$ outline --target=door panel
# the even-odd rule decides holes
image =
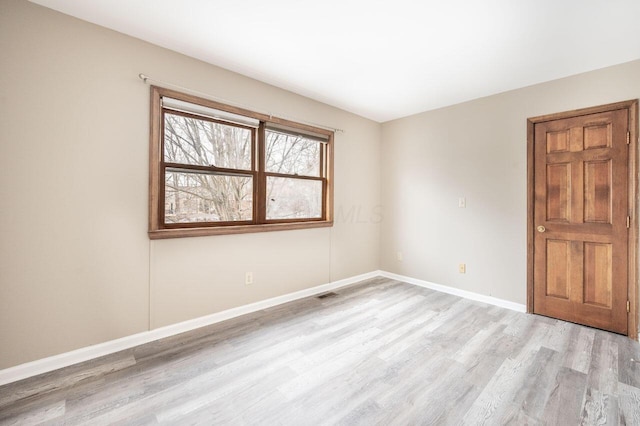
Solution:
[[[546,290],[545,295],[569,300],[569,287],[571,274],[570,271],[570,262],[571,258],[570,251],[570,242],[558,240],[547,240],[547,248],[546,253],[547,265]]]
[[[584,128],[584,149],[604,148],[611,147],[611,127],[610,123],[604,123],[602,124],[597,124],[586,126]]]
[[[560,221],[569,222],[570,218],[571,180],[571,163],[561,163],[559,164],[551,164],[547,165],[547,185],[546,189],[547,193],[547,220],[552,221]]]
[[[584,221],[594,223],[604,223],[611,224],[612,203],[610,187],[612,180],[612,173],[611,160],[585,161],[584,204]]]
[[[613,288],[612,277],[612,244],[585,242],[584,245],[584,302],[590,304],[607,308],[611,308],[612,294],[611,289]]]
[[[562,131],[552,132],[548,132],[546,136],[547,144],[547,152],[552,153],[565,152],[569,150],[569,133],[566,129]]]
[[[629,212],[628,191],[628,147],[626,140],[628,125],[628,109],[618,110],[540,122],[534,125],[534,141],[533,220],[535,229],[533,239],[533,312],[621,333],[627,334],[628,244],[627,216]]]

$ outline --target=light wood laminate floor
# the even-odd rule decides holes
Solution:
[[[640,425],[640,362],[640,345],[622,336],[539,316],[523,314],[383,278],[378,278],[335,291],[336,295],[320,299],[315,297],[293,302],[33,378],[0,387],[0,424],[128,424],[334,425],[477,424]]]

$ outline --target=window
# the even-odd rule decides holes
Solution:
[[[150,161],[150,210],[149,233],[151,239],[306,228],[332,225],[332,154],[333,132],[257,113],[180,93],[167,89],[152,86]]]

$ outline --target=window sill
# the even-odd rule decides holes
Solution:
[[[333,226],[333,221],[311,221],[309,222],[285,223],[280,223],[253,225],[226,226],[193,228],[169,229],[150,230],[148,234],[151,240],[159,239],[179,238],[194,237],[250,233],[278,231],[293,230],[312,228],[329,227]]]

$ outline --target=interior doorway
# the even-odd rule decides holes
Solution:
[[[627,335],[637,340],[638,295],[637,282],[637,184],[638,102],[635,100],[532,118],[528,119],[528,287],[527,306],[529,312],[574,322]]]

